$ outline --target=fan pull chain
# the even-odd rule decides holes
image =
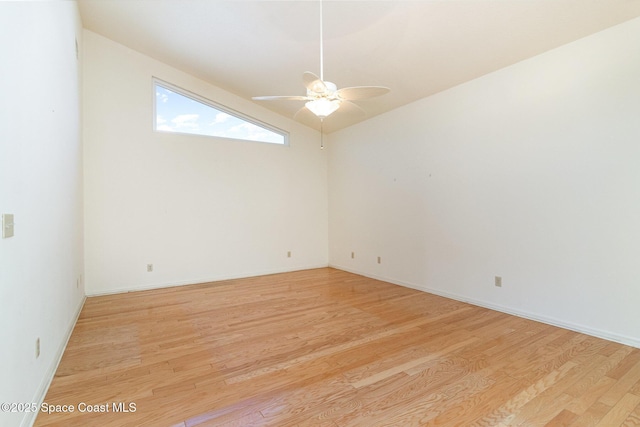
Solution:
[[[322,150],[324,149],[323,138],[323,119],[321,119],[320,122],[321,144],[320,149]]]

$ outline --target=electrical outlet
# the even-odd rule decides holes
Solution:
[[[500,276],[495,276],[494,283],[496,287],[502,287],[502,277]]]
[[[291,258],[291,251],[288,251],[287,253],[287,257],[290,258]]]
[[[35,349],[35,353],[36,359],[39,358],[40,352],[40,340],[39,336],[36,340]]]
[[[377,258],[377,263],[380,264],[381,264],[381,258],[379,255]]]
[[[147,272],[152,272],[153,270],[153,264],[147,264]]]
[[[12,214],[2,214],[2,238],[9,238],[14,236],[14,215]]]
[[[355,257],[355,252],[351,252],[351,258],[354,259]]]

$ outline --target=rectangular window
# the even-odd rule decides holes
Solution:
[[[154,79],[155,107],[154,130],[158,131],[193,134],[225,138],[263,142],[284,145],[288,145],[288,134],[281,130],[244,115],[199,96],[164,82]]]

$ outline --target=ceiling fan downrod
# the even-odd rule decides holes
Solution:
[[[324,70],[323,61],[323,4],[322,0],[319,1],[320,7],[320,80],[324,81],[323,68]]]

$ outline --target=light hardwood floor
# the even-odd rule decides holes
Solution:
[[[366,426],[640,426],[640,350],[634,348],[325,267],[314,270],[140,292],[88,298],[44,402],[50,405],[75,405],[75,413],[39,414],[35,426]],[[79,404],[108,405],[109,413],[79,412]],[[135,404],[135,412],[113,412],[113,403]]]

